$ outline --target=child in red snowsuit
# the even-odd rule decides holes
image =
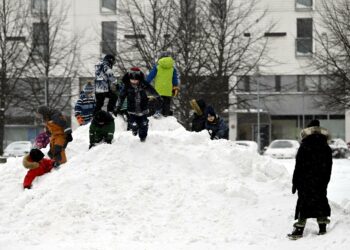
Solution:
[[[50,159],[44,158],[44,154],[38,149],[32,149],[29,154],[24,156],[23,161],[23,166],[29,170],[26,175],[24,179],[23,186],[24,189],[30,189],[32,185],[31,185],[35,178],[51,171],[51,170],[55,165],[55,161]]]

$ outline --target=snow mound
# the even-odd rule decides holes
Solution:
[[[294,244],[285,241],[285,235],[291,228],[296,197],[290,195],[290,176],[285,168],[255,153],[246,151],[227,140],[211,141],[206,131],[198,133],[188,132],[173,117],[158,120],[150,119],[149,134],[146,142],[142,143],[127,130],[125,122],[120,118],[116,118],[116,131],[112,145],[102,144],[88,150],[89,140],[89,126],[82,126],[73,132],[73,141],[67,147],[68,162],[59,169],[36,179],[31,190],[22,190],[22,181],[26,171],[21,165],[21,159],[11,159],[0,170],[0,249],[173,249],[231,249],[235,247],[242,249],[279,249],[282,241],[286,249]],[[307,231],[307,247],[313,247],[315,235]],[[327,237],[323,244],[333,246],[334,239]],[[338,249],[347,244],[346,240],[337,244]]]

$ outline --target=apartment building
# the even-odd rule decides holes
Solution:
[[[248,76],[238,77],[234,82],[238,81],[235,93],[230,96],[230,101],[232,105],[230,111],[231,139],[244,140],[257,140],[258,130],[258,118],[260,125],[261,145],[265,146],[275,139],[299,139],[300,130],[306,126],[311,119],[319,119],[322,125],[330,130],[332,137],[350,140],[349,123],[347,132],[345,124],[349,122],[349,114],[342,110],[332,111],[323,105],[317,88],[323,84],[328,84],[325,76],[312,66],[313,52],[318,49],[315,39],[315,28],[320,32],[321,28],[318,24],[320,2],[316,0],[288,0],[284,1],[270,0],[262,0],[259,7],[261,11],[266,10],[265,24],[273,23],[272,29],[265,32],[264,36],[267,41],[267,55],[271,60],[258,65],[254,73]],[[327,32],[325,29],[322,34],[326,36]]]
[[[260,119],[261,145],[267,145],[271,140],[279,138],[290,139],[298,138],[300,129],[304,127],[310,120],[315,118],[320,119],[323,126],[329,128],[333,137],[339,137],[350,141],[350,113],[344,110],[332,111],[320,105],[317,85],[326,83],[326,78],[311,66],[313,52],[317,49],[317,45],[314,41],[315,28],[317,24],[319,2],[315,0],[261,0],[256,8],[258,12],[266,12],[266,16],[260,22],[262,29],[273,22],[273,28],[265,32],[269,60],[258,65],[256,72],[250,75],[233,77],[230,81],[233,85],[238,82],[235,92],[230,94],[229,99],[231,104],[229,108],[230,140],[257,140],[258,122],[258,112]],[[67,19],[65,25],[67,32],[67,37],[78,34],[81,40],[80,55],[82,61],[79,71],[79,77],[72,79],[70,92],[73,97],[71,103],[73,107],[82,87],[88,79],[93,79],[95,63],[105,54],[117,54],[118,48],[123,45],[123,40],[134,39],[134,34],[126,29],[120,16],[121,2],[117,0],[62,0],[61,2],[67,9]],[[27,0],[33,14],[47,11],[52,3],[48,0]],[[45,37],[46,23],[33,20],[33,36]],[[36,47],[45,53],[45,39],[35,39],[39,43]],[[31,127],[31,132],[26,132],[29,140],[37,133]],[[245,36],[255,36],[254,32],[247,30]],[[6,127],[13,130],[12,134],[20,134],[10,125]],[[72,118],[72,127],[77,127],[76,121]],[[261,103],[258,105],[258,95]]]

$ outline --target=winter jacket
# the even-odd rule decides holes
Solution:
[[[108,112],[101,110],[96,113],[92,121],[90,126],[89,131],[90,144],[94,144],[102,141],[103,140],[108,143],[110,143],[113,139],[114,134],[115,130],[115,126],[114,119]]]
[[[164,57],[160,59],[159,58],[158,64],[154,66],[147,77],[146,81],[149,83],[153,81],[154,78],[154,86],[159,95],[163,96],[167,96],[171,97],[172,95],[172,91],[174,86],[178,86],[179,81],[178,76],[177,70],[174,66],[175,62],[174,61],[171,57]]]
[[[87,95],[84,91],[81,91],[80,96],[75,105],[75,109],[74,107],[75,113],[75,117],[80,116],[83,118],[84,122],[83,124],[85,124],[89,123],[92,119],[94,110],[96,106],[96,103],[95,98],[92,94],[91,96]]]
[[[298,150],[296,157],[296,163],[293,178],[293,185],[298,191],[298,199],[295,214],[295,219],[317,218],[330,216],[331,212],[327,197],[327,187],[330,180],[332,167],[332,153],[330,148],[327,143],[328,134],[327,130],[320,127],[310,127],[303,130],[301,134],[302,136],[302,142]]]
[[[43,108],[38,112],[42,114],[45,122],[45,125],[51,135],[50,138],[50,149],[49,156],[56,161],[60,162],[61,164],[66,162],[66,156],[64,150],[68,143],[67,138],[71,138],[72,129],[68,126],[66,119],[60,111],[43,106]]]
[[[224,120],[218,116],[216,116],[215,120],[212,122],[208,122],[210,121],[206,120],[205,127],[208,131],[212,140],[217,139],[228,139],[229,129]]]
[[[146,91],[155,97],[159,97],[159,95],[153,87],[147,83],[142,79],[137,87],[133,87],[130,83],[130,79],[128,74],[125,74],[122,80],[124,84],[124,88],[122,90],[118,100],[117,109],[120,109],[123,102],[127,97],[127,107],[128,113],[139,116],[146,115],[149,113],[148,106],[148,99]]]
[[[110,88],[112,82],[113,83],[116,79],[112,70],[112,66],[106,61],[102,60],[96,65],[95,66],[95,93],[106,93],[110,92]]]
[[[29,170],[26,175],[23,182],[23,187],[30,187],[34,179],[38,176],[40,176],[46,173],[50,172],[53,167],[53,165],[54,161],[49,159],[44,158],[38,162],[33,162],[28,154],[23,157],[23,166]]]

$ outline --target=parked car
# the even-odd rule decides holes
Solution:
[[[295,158],[298,149],[300,145],[298,141],[296,140],[275,140],[270,143],[270,144],[266,149],[264,153],[264,155],[269,156],[275,158]]]
[[[347,158],[350,154],[350,152],[347,143],[342,139],[340,138],[330,139],[329,145],[332,150],[332,156],[335,158]]]
[[[248,151],[253,152],[258,152],[258,145],[255,141],[243,140],[238,141],[240,140],[236,141],[234,141],[235,144],[243,147],[247,149]]]
[[[13,156],[17,157],[18,156],[23,156],[28,153],[29,153],[32,147],[32,143],[29,141],[16,141],[11,143],[5,148],[3,156],[5,157],[9,157]]]

